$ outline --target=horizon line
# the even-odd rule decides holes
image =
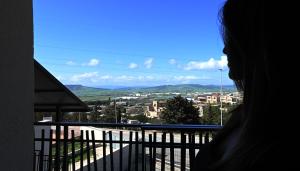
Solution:
[[[169,86],[186,85],[193,85],[210,86],[220,86],[222,85],[220,84],[196,84],[192,83],[194,84],[166,84],[152,85],[148,86],[150,85],[130,85],[126,86],[122,85],[92,85],[76,84],[63,84],[66,86],[81,86],[97,88],[104,87],[152,87],[165,86]],[[223,85],[221,86],[236,86],[233,84],[225,84]]]

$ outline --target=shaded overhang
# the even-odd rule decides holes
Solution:
[[[88,111],[88,106],[83,102],[67,88],[50,73],[40,64],[34,59],[34,69],[35,87],[34,108],[35,112],[57,112],[58,110],[62,112],[81,112]]]

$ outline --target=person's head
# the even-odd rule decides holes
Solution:
[[[281,78],[278,78],[279,74],[288,73],[286,62],[278,60],[277,49],[273,45],[275,36],[280,37],[286,33],[277,32],[275,23],[270,23],[271,17],[275,17],[276,10],[266,12],[269,4],[266,4],[267,0],[227,0],[224,5],[221,11],[222,30],[224,43],[224,52],[227,56],[228,60],[229,73],[229,77],[234,80],[238,88],[242,90],[244,95],[243,104],[243,111],[241,114],[241,133],[238,144],[231,156],[227,160],[241,167],[247,163],[255,163],[256,157],[264,152],[263,148],[274,143],[278,133],[285,129],[287,118],[284,118],[282,112],[278,106],[279,102],[284,105],[286,103],[279,100],[285,98]],[[281,120],[284,124],[281,123],[283,127],[277,127]],[[283,21],[277,21],[277,24]]]
[[[265,67],[267,61],[265,61],[264,51],[267,50],[264,34],[264,24],[263,11],[264,13],[263,1],[259,0],[227,0],[223,7],[221,15],[222,25],[222,31],[224,43],[224,52],[228,58],[228,65],[230,69],[229,77],[235,81],[238,87],[242,90],[244,90],[244,84],[250,79],[248,74],[252,74],[258,64],[262,64],[262,67]]]
[[[271,106],[269,106],[273,100],[274,91],[278,88],[276,84],[277,82],[272,61],[275,60],[269,55],[273,52],[270,46],[270,38],[267,33],[271,31],[267,29],[266,22],[267,18],[265,14],[266,8],[264,0],[227,0],[224,5],[221,12],[222,29],[224,44],[224,52],[228,57],[229,76],[236,84],[238,89],[242,90],[244,94],[244,103],[245,109],[243,118],[245,123],[245,127],[250,130],[259,129],[264,125],[266,120],[270,118]],[[255,128],[251,127],[254,126],[253,122],[256,122]],[[256,131],[261,132],[261,130],[257,130]]]

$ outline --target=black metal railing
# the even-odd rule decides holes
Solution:
[[[35,136],[34,167],[36,171],[56,171],[60,170],[67,171],[71,170],[90,171],[90,170],[97,171],[99,170],[104,171],[108,170],[113,171],[141,171],[168,170],[172,171],[179,170],[190,170],[193,165],[194,158],[201,146],[211,140],[220,127],[215,125],[153,125],[131,124],[111,124],[89,123],[35,123]]]

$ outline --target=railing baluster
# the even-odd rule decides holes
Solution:
[[[173,133],[170,133],[170,157],[171,171],[174,171],[175,167],[174,169],[175,164],[174,159],[174,137]]]
[[[52,139],[53,131],[54,130],[50,129],[49,138],[49,149],[48,164],[48,171],[52,171]]]
[[[132,170],[131,169],[131,162],[132,156],[131,158],[132,150],[132,131],[130,131],[129,136],[129,146],[128,161],[128,171]]]
[[[190,168],[191,170],[191,161],[192,163],[191,158],[191,147],[192,135],[190,131],[188,134],[188,141],[187,145],[189,156],[189,161],[188,159]]]
[[[205,134],[205,144],[209,142],[209,133],[208,130]]]
[[[60,140],[61,130],[60,125],[56,125],[56,135],[55,139],[56,143],[55,152],[56,150],[55,155],[55,171],[59,171],[60,169]]]
[[[145,154],[145,144],[144,146],[145,138],[145,132],[146,131],[142,130],[142,154],[141,158],[142,162],[142,171],[145,171],[145,156],[144,158]]]
[[[80,171],[83,171],[83,134],[84,134],[83,130],[81,130],[80,141]]]
[[[105,143],[106,139],[106,132],[104,131],[102,132],[103,140],[103,171],[106,171],[106,141]]]
[[[77,170],[75,168],[75,139],[74,130],[71,130],[71,139],[72,137],[71,141],[72,145],[71,143],[72,150],[71,148],[72,152],[72,171],[73,171]]]
[[[165,155],[166,147],[165,149],[166,141],[166,134],[165,131],[162,135],[162,140],[161,155],[161,171],[165,171]]]
[[[119,156],[120,154],[119,161],[119,170],[122,171],[123,169],[122,170],[123,166],[123,133],[124,132],[120,131],[120,136],[119,141],[120,139],[120,144],[119,153],[120,151]]]
[[[114,171],[114,163],[113,158],[114,160],[113,154],[113,150],[112,135],[112,131],[109,131],[109,142],[110,148],[109,146],[110,150],[110,165],[111,171]]]
[[[38,152],[37,157],[37,163],[36,170],[38,171],[39,170],[40,158],[40,152]]]
[[[94,171],[95,171],[99,170],[97,168],[97,160],[96,151],[95,138],[94,131],[93,129],[91,133],[92,135],[92,141],[93,155],[94,167]]]
[[[138,132],[135,132],[135,171],[138,171],[138,154],[139,148],[137,147],[139,147]]]
[[[152,164],[153,166],[152,165],[153,170],[156,170],[156,146],[157,138],[157,134],[158,133],[154,132],[153,143],[154,144],[153,147],[153,160]]]
[[[68,158],[68,143],[67,145],[68,141],[68,126],[64,126],[64,132],[63,147],[63,152],[64,150],[63,157],[63,169],[61,170],[66,171],[68,170],[68,166],[67,162]]]
[[[43,166],[44,162],[44,147],[45,135],[45,131],[43,128],[41,131],[41,143],[40,158],[39,167],[39,171],[43,171],[43,170],[44,164]]]
[[[193,170],[195,155],[195,137],[194,133],[189,133],[189,157],[190,165],[190,169]]]
[[[186,157],[186,136],[183,131],[182,133],[181,131],[181,171],[185,171]]]
[[[153,167],[152,163],[153,157],[152,154],[153,156],[152,151],[153,153],[152,148],[153,144],[152,143],[152,134],[149,134],[149,167],[150,171],[153,171],[152,165]],[[147,168],[146,169],[147,171]]]
[[[202,130],[199,134],[199,143],[201,147],[203,144],[203,135]]]
[[[90,131],[86,130],[86,149],[87,161],[87,165],[88,171],[92,170],[91,169],[90,164],[90,153],[89,138],[89,132]]]
[[[38,159],[35,149],[33,151],[33,171],[37,171],[38,170],[36,160]],[[35,147],[35,143],[37,142],[34,141],[33,147]]]

